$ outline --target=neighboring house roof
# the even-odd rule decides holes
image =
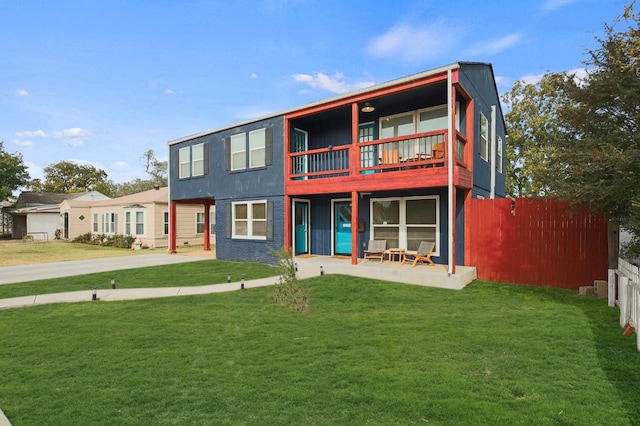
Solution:
[[[163,203],[168,204],[168,187],[163,187],[158,189],[154,189],[116,198],[97,201],[92,201],[73,199],[65,200],[62,205],[63,210],[75,207],[97,207],[120,206],[124,206],[124,208],[144,208],[143,204],[158,203]]]
[[[444,66],[421,72],[397,79],[374,85],[361,89],[343,94],[330,98],[324,99],[300,106],[242,122],[203,132],[184,137],[168,142],[168,146],[204,136],[259,121],[292,113],[297,111],[362,95],[382,89],[431,76],[440,74],[449,70],[455,70],[467,65],[481,65],[487,67],[493,75],[493,69],[491,63],[477,62],[461,61]],[[495,77],[494,80],[494,86],[497,93],[497,87],[495,87]]]
[[[99,200],[108,199],[108,197],[98,191],[94,191],[78,193],[60,193],[34,192],[26,191],[21,193],[14,207],[16,209],[21,209],[31,207],[46,205],[58,205],[66,200],[72,199]]]

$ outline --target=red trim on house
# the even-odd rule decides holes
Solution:
[[[293,252],[292,247],[292,217],[292,210],[291,197],[285,194],[284,199],[284,248],[291,253]]]
[[[351,265],[357,265],[358,253],[358,201],[358,192],[354,191],[351,194],[351,231],[352,235],[351,256]]]

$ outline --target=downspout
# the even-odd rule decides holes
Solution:
[[[453,182],[453,151],[454,135],[452,123],[452,72],[450,68],[447,72],[447,119],[448,123],[447,138],[448,142],[447,147],[448,169],[448,250],[448,274],[450,275],[455,273],[455,222],[454,200],[455,194]]]
[[[491,146],[490,148],[491,152],[490,157],[491,158],[490,165],[491,170],[490,191],[490,199],[495,199],[496,173],[496,169],[495,165],[496,159],[496,106],[492,104],[491,109],[491,113],[490,142]]]

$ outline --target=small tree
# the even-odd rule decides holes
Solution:
[[[302,313],[310,311],[310,298],[307,290],[299,284],[296,274],[296,267],[290,252],[283,248],[279,251],[271,250],[271,252],[278,260],[276,267],[280,276],[278,281],[274,287],[273,294],[274,302],[289,309],[294,312]]]
[[[29,175],[20,153],[12,154],[5,151],[3,147],[3,142],[0,141],[0,201],[4,200],[11,196],[14,190],[27,184],[29,180]]]

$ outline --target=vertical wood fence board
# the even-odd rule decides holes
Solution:
[[[602,218],[583,209],[570,215],[570,208],[564,203],[551,199],[516,199],[514,203],[509,199],[488,200],[472,199],[468,202],[469,212],[468,264],[477,268],[478,278],[484,280],[577,289],[582,285],[593,285],[593,279],[607,279],[607,224]]]

